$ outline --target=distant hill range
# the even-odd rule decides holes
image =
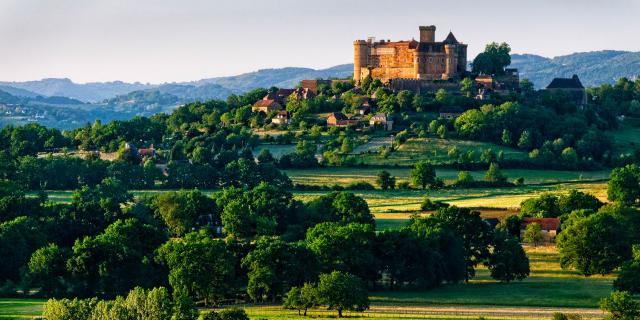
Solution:
[[[527,78],[534,83],[537,88],[544,88],[556,77],[570,77],[574,74],[578,74],[584,86],[598,86],[607,83],[613,83],[621,77],[626,77],[632,79],[637,79],[640,75],[640,52],[614,51],[597,51],[593,52],[576,53],[568,55],[551,58],[527,54],[513,54],[511,67],[518,68],[521,79]]]
[[[210,78],[191,82],[156,84],[128,83],[119,81],[79,84],[65,78],[61,79],[50,78],[36,81],[18,82],[0,82],[0,124],[37,122],[60,128],[77,127],[98,118],[104,121],[116,119],[127,119],[136,115],[147,116],[160,112],[167,112],[184,103],[214,99],[224,99],[232,94],[239,94],[259,87],[294,87],[303,79],[347,78],[352,76],[353,64],[345,64],[325,69],[317,69],[291,67],[274,69],[266,69],[234,76]],[[519,69],[521,79],[526,78],[532,81],[537,88],[544,88],[555,77],[569,77],[574,74],[578,75],[585,86],[594,86],[614,82],[621,77],[636,79],[640,76],[640,52],[612,51],[599,51],[579,53],[551,58],[527,54],[512,54],[512,66]]]

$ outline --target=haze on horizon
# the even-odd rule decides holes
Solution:
[[[417,0],[380,1],[376,0],[329,0],[313,2],[313,6],[304,1],[284,0],[222,0],[218,1],[198,0],[87,0],[0,0],[0,38],[3,42],[0,57],[0,81],[24,81],[63,76],[79,83],[118,80],[156,83],[190,81],[211,77],[233,75],[265,68],[294,67],[324,68],[353,61],[353,40],[374,36],[380,39],[405,40],[418,37],[418,25],[437,25],[436,37],[441,41],[451,29],[459,40],[468,44],[470,60],[490,41],[508,42],[515,53],[530,53],[550,57],[584,51],[609,50],[640,51],[637,32],[640,28],[640,0],[544,0],[526,1],[488,0],[481,2],[466,0],[449,1]]]

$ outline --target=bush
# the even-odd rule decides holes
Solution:
[[[411,189],[411,186],[409,182],[407,181],[402,181],[397,184],[397,188],[403,190],[407,190]]]
[[[347,190],[375,190],[375,187],[369,183],[367,182],[355,182],[347,185],[342,189]]]
[[[449,204],[439,201],[433,201],[429,198],[427,197],[426,196],[421,204],[421,210],[424,211],[432,211],[436,210],[440,208],[445,208],[449,207]]]
[[[219,319],[222,320],[249,320],[249,318],[244,309],[238,308],[231,308],[229,309],[224,309],[219,312]]]

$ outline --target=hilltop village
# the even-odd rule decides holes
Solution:
[[[386,89],[394,93],[405,91],[418,95],[439,93],[454,96],[463,96],[488,103],[521,94],[521,83],[517,69],[507,67],[509,63],[496,67],[490,65],[488,71],[478,66],[477,70],[468,70],[467,45],[458,41],[451,31],[443,41],[436,41],[436,26],[419,26],[419,40],[414,39],[399,41],[383,40],[377,41],[372,36],[366,40],[354,40],[354,71],[352,80],[302,80],[297,88],[289,89],[275,88],[252,106],[252,112],[261,112],[270,117],[272,126],[284,126],[289,124],[292,116],[286,105],[291,100],[298,101],[314,99],[320,94],[327,94],[330,88],[349,88],[348,94],[362,95],[357,104],[348,112],[332,112],[326,116],[326,125],[330,127],[378,127],[388,130],[393,130],[393,112],[379,112],[378,104],[380,100],[370,88],[372,83],[377,87]],[[575,74],[572,78],[555,78],[544,91],[566,96],[577,105],[587,104],[586,89]],[[454,120],[470,106],[458,105],[443,105],[438,111],[440,117],[449,120]],[[508,48],[494,44],[491,50],[504,50]],[[533,91],[531,84],[525,81],[525,91]],[[490,64],[493,62],[480,59],[477,64]],[[341,93],[330,97],[335,101],[341,99]],[[501,53],[508,56],[508,50]]]

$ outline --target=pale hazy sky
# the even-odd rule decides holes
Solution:
[[[67,77],[77,82],[121,80],[146,82],[187,81],[216,76],[232,75],[264,68],[291,66],[321,68],[352,62],[352,41],[370,36],[395,40],[418,38],[418,26],[434,24],[438,27],[436,37],[441,40],[451,29],[459,40],[468,44],[471,59],[490,41],[508,42],[516,53],[532,53],[547,56],[556,56],[574,52],[608,49],[640,51],[640,0],[323,0],[306,1],[284,0],[0,0],[0,80],[9,81],[35,80],[47,77]]]

